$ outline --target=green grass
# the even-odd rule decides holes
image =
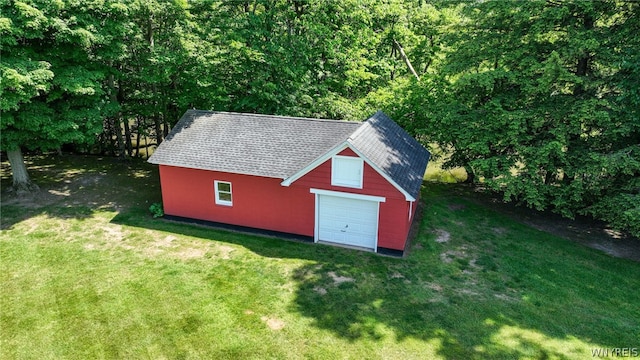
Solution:
[[[399,259],[323,245],[312,245],[222,231],[153,219],[146,208],[160,199],[155,168],[142,163],[118,163],[110,159],[71,157],[34,159],[32,175],[44,188],[44,200],[22,201],[3,199],[0,244],[0,359],[117,358],[316,359],[578,359],[591,358],[591,349],[640,347],[640,263],[611,257],[523,225],[467,199],[459,186],[427,183],[423,191],[423,218],[408,257]],[[7,172],[3,171],[3,187],[7,185]]]
[[[453,184],[462,182],[467,179],[467,173],[464,168],[460,167],[449,169],[443,169],[442,164],[450,157],[451,153],[444,150],[434,143],[435,144],[430,144],[429,148],[431,152],[432,157],[429,162],[424,178],[426,181],[433,182]]]
[[[427,170],[425,174],[425,180],[432,182],[445,183],[453,184],[463,182],[467,178],[467,174],[464,168],[460,167],[446,170],[441,168],[439,164],[435,163],[430,163]]]

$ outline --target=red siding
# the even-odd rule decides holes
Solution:
[[[386,197],[386,201],[380,204],[378,239],[378,247],[403,250],[413,215],[409,217],[410,206],[403,194],[399,191],[365,162],[364,166],[363,189],[358,189],[331,185],[331,160],[328,160],[287,187],[280,185],[281,179],[227,173],[184,168],[160,165],[160,173],[164,210],[165,214],[304,235],[313,237],[315,222],[315,195],[309,192],[311,188]],[[216,205],[214,197],[214,180],[227,181],[232,183],[233,206]],[[346,149],[339,154],[349,156],[357,156],[352,150]],[[415,213],[415,202],[411,210]]]
[[[290,187],[295,188],[299,187],[304,188],[307,192],[312,188],[344,192],[386,197],[386,201],[380,204],[378,236],[378,247],[400,250],[404,250],[406,240],[411,223],[409,217],[409,204],[404,195],[369,165],[365,161],[363,180],[363,189],[358,189],[331,185],[331,159],[327,161],[294,182]],[[358,156],[350,149],[345,149],[338,155],[349,156]]]
[[[164,210],[166,214],[211,221],[304,235],[313,237],[314,225],[314,195],[303,189],[294,189],[281,186],[281,179],[200,170],[160,165],[160,173]],[[233,206],[216,205],[214,197],[214,180],[228,181],[232,183],[232,196]]]

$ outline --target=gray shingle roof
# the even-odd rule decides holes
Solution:
[[[350,137],[349,142],[373,163],[413,197],[417,197],[430,156],[430,154],[422,145],[391,119],[379,111],[371,117]]]
[[[345,141],[362,123],[354,122],[249,114],[188,110],[149,159],[150,163],[261,176],[285,179],[337,145]]]
[[[417,198],[429,157],[429,152],[384,113],[378,112],[365,122],[355,122],[263,115],[192,110],[188,110],[149,159],[149,163],[285,179],[298,172],[342,143],[347,142],[363,155],[410,195]]]

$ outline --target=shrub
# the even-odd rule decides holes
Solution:
[[[153,216],[154,218],[158,218],[164,216],[164,214],[163,207],[161,203],[153,203],[149,208],[149,210]]]

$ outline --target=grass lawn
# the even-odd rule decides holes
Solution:
[[[424,216],[408,257],[400,259],[328,246],[299,243],[216,230],[153,219],[146,208],[160,199],[157,169],[142,162],[121,163],[107,158],[69,156],[33,158],[30,168],[33,179],[42,186],[42,193],[35,199],[2,198],[0,244],[0,359],[90,359],[95,358],[210,359],[344,359],[586,359],[599,349],[640,348],[640,263],[615,258],[528,227],[471,200],[459,186],[427,183],[423,189]],[[7,164],[3,162],[2,187],[9,186]]]

